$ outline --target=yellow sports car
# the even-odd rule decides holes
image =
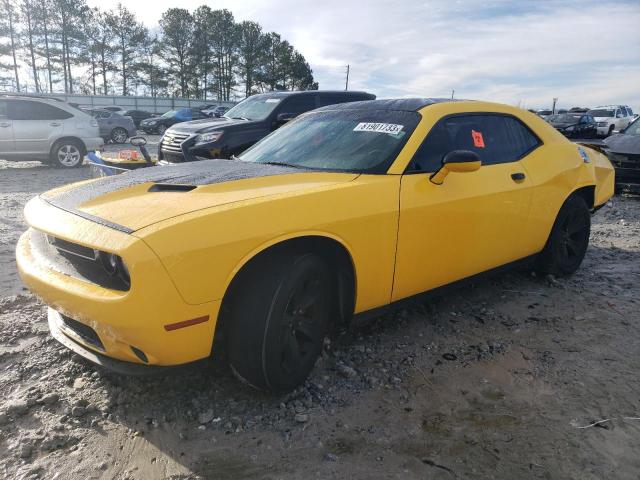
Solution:
[[[329,106],[304,114],[235,158],[149,168],[58,188],[32,199],[24,209],[29,228],[17,245],[17,260],[24,283],[49,305],[49,325],[54,336],[81,355],[119,371],[134,372],[187,363],[216,354],[224,341],[230,364],[239,377],[256,387],[286,392],[304,381],[313,367],[331,324],[494,269],[526,260],[535,260],[538,269],[558,275],[569,275],[579,267],[589,243],[591,213],[606,202],[614,192],[614,170],[605,155],[570,142],[538,116],[518,108],[483,102],[424,99],[366,101]]]

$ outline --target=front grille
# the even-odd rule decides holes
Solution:
[[[105,350],[104,346],[95,330],[87,325],[86,325],[71,318],[61,314],[62,321],[65,327],[72,331],[80,337],[87,343],[103,351]]]
[[[629,154],[609,153],[608,155],[609,159],[614,166],[614,167],[627,169],[636,170],[640,171],[640,154]]]
[[[106,272],[100,259],[93,249],[48,235],[34,229],[31,236],[31,246],[33,252],[44,265],[62,274],[110,289],[122,291],[128,291],[131,287],[118,276],[111,276]]]
[[[191,135],[167,131],[162,139],[161,146],[162,150],[165,151],[178,153],[182,153],[181,144]]]
[[[52,245],[58,250],[69,254],[74,255],[90,260],[96,260],[97,256],[96,251],[90,248],[48,235],[47,236],[48,242]]]

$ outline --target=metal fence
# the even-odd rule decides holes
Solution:
[[[51,94],[41,94],[45,97],[52,97],[84,107],[94,107],[117,106],[127,109],[136,109],[148,111],[152,113],[163,113],[169,110],[181,108],[197,108],[206,104],[215,104],[230,107],[236,104],[233,102],[220,102],[213,100],[202,100],[174,97],[120,96],[94,95],[68,94],[64,94],[55,93]]]

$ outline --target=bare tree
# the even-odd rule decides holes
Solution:
[[[15,82],[15,88],[19,93],[21,90],[18,69],[17,55],[18,43],[18,34],[17,29],[18,17],[15,4],[8,0],[1,0],[0,5],[0,37],[5,37],[9,39],[8,51],[7,53],[12,57]]]

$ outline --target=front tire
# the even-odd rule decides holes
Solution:
[[[590,228],[590,211],[584,199],[580,196],[574,194],[567,199],[560,209],[545,247],[539,258],[538,268],[541,272],[562,276],[570,275],[578,269],[582,262],[589,244]]]
[[[81,166],[84,158],[85,148],[83,144],[78,140],[72,139],[57,141],[52,148],[50,155],[50,165],[61,168],[75,168]]]
[[[330,272],[325,262],[318,256],[312,253],[292,254],[284,253],[257,260],[243,276],[234,288],[229,309],[228,353],[231,368],[240,379],[257,388],[279,392],[287,392],[302,384],[312,370],[319,355],[328,329],[331,303],[331,291]]]

